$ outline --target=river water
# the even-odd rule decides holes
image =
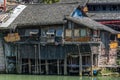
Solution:
[[[51,75],[47,76],[45,75],[46,76],[41,75],[43,76],[39,75],[13,75],[9,74],[11,75],[4,74],[0,74],[0,80],[120,80],[120,77],[110,77],[106,76],[102,77],[89,77],[85,76],[87,77],[72,76],[55,76]]]

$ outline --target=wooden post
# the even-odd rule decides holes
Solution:
[[[19,67],[18,73],[21,74],[22,72],[22,60],[20,56],[21,56],[19,50],[18,51],[18,69]],[[20,45],[18,45],[18,49],[20,49]]]
[[[72,42],[76,41],[74,39],[74,23],[73,22],[69,22],[71,23],[72,31]]]
[[[41,61],[40,56],[41,58],[40,52],[41,46],[40,48],[40,44],[39,42],[38,46],[39,58],[39,73],[41,73]]]
[[[36,47],[38,46],[34,45],[35,49],[35,75],[37,72],[37,64],[36,59],[37,61],[36,57],[36,53],[37,55],[36,51]]]
[[[19,62],[20,60],[20,75],[22,72],[22,59],[21,56]]]
[[[48,74],[48,64],[47,60],[45,60],[45,64],[46,74]]]
[[[79,45],[76,46],[78,46],[79,56],[79,75],[82,76],[82,54],[81,56]]]
[[[18,44],[16,47],[17,51],[16,49],[17,52],[16,53],[16,72],[18,72]]]
[[[100,63],[100,58],[102,51],[102,42],[100,42],[99,52],[97,56],[98,56],[98,66],[97,64],[98,68]]]
[[[67,55],[64,60],[64,75],[67,75]]]
[[[38,63],[38,59],[36,59],[37,70],[36,68],[37,72],[38,75],[39,71],[38,69],[39,69]]]
[[[93,54],[91,52],[91,76],[93,76]]]
[[[8,68],[7,70],[8,63],[6,55],[4,55],[5,63],[5,70],[7,74],[8,72]],[[6,50],[5,47],[5,43],[3,43],[4,45],[4,50]]]
[[[29,57],[28,62],[29,68],[29,72],[31,75],[31,59]]]
[[[16,72],[19,73],[19,43],[17,46],[17,53],[16,57],[17,55],[17,59],[16,62],[17,60],[16,67]]]
[[[58,70],[60,70],[59,67],[59,58],[57,61],[57,72],[59,76],[60,71]]]

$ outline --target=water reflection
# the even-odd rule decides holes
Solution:
[[[72,76],[55,76],[51,75],[47,76],[35,75],[8,75],[4,74],[6,75],[0,74],[0,80],[120,80],[120,77],[106,77],[108,76],[100,77],[87,77],[86,75],[86,77]]]

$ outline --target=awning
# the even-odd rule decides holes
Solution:
[[[120,32],[117,31],[109,27],[99,23],[100,22],[97,22],[87,17],[73,17],[70,16],[66,17],[66,19],[74,22],[75,23],[88,27],[95,30],[104,30],[109,32],[113,34],[117,34],[120,33]]]

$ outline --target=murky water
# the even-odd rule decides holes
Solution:
[[[72,76],[48,76],[34,75],[12,75],[0,74],[0,80],[120,80],[120,77],[106,77],[108,76],[100,77],[86,77]]]

